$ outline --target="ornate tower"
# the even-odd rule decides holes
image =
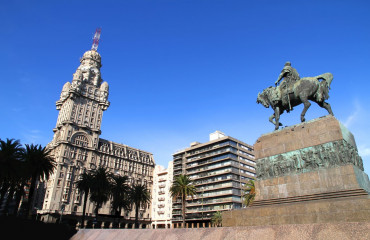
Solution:
[[[84,53],[79,66],[73,76],[72,82],[67,82],[63,87],[60,98],[56,103],[56,107],[59,112],[56,126],[53,130],[54,134],[53,140],[48,144],[48,148],[57,165],[56,169],[47,182],[42,206],[42,210],[38,211],[43,221],[56,222],[62,214],[64,219],[76,220],[82,213],[83,208],[82,195],[78,190],[75,183],[83,172],[94,169],[100,166],[106,168],[111,174],[128,176],[128,185],[139,184],[144,184],[148,189],[152,188],[154,164],[153,155],[148,152],[100,138],[102,117],[103,113],[109,106],[108,96],[109,92],[108,84],[102,80],[100,70],[101,66],[101,57],[95,48]],[[149,226],[151,210],[149,205],[139,211],[141,228]],[[126,210],[120,223],[121,227],[131,228],[134,224],[132,219],[135,215],[135,211]],[[91,227],[93,215],[94,203],[88,199],[86,213],[87,211],[86,223]],[[99,214],[110,216],[112,212],[109,201],[99,210]],[[114,222],[114,218],[104,218],[103,220],[98,218],[98,226],[104,220],[106,225]]]
[[[63,86],[62,92],[60,98],[56,103],[56,107],[59,112],[56,126],[53,130],[54,134],[53,140],[49,143],[48,147],[57,164],[56,170],[48,182],[43,206],[43,210],[49,213],[53,211],[60,211],[62,204],[67,212],[73,212],[73,207],[80,203],[80,196],[73,183],[83,171],[96,167],[97,156],[96,152],[99,146],[99,137],[101,133],[101,124],[103,113],[109,106],[108,96],[109,92],[108,83],[102,81],[100,70],[101,66],[101,57],[98,52],[93,49],[84,53],[80,61],[80,65],[73,75],[72,83],[68,82]]]
[[[69,81],[64,86],[60,98],[56,103],[56,108],[60,111],[55,130],[54,138],[51,144],[54,146],[61,142],[73,142],[77,140],[88,147],[96,149],[98,144],[99,136],[101,133],[101,122],[103,113],[109,106],[108,96],[109,92],[108,83],[102,81],[100,70],[101,66],[101,56],[95,50],[91,50],[84,53],[80,61],[80,65],[73,75],[72,85]]]

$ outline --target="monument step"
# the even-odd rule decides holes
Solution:
[[[283,198],[279,198],[264,200],[257,200],[253,202],[252,207],[280,204],[299,202],[318,200],[327,199],[341,198],[348,197],[353,197],[367,195],[369,194],[363,189],[354,189],[352,190],[346,190],[342,191],[330,192],[323,193],[298,196]]]

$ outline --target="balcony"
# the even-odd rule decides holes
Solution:
[[[161,195],[165,194],[165,191],[159,191],[158,194]]]
[[[187,207],[201,206],[216,205],[222,204],[226,204],[234,202],[238,202],[231,197],[224,197],[224,198],[209,200],[204,200],[203,203],[200,201],[191,203],[187,203]]]
[[[228,162],[223,162],[216,164],[212,164],[214,165],[206,164],[208,165],[197,169],[193,169],[189,171],[188,169],[187,173],[188,175],[200,173],[208,171],[213,171],[217,169],[223,168],[231,166],[238,167],[238,164],[229,160]],[[228,160],[228,159],[223,159],[223,161]],[[230,159],[232,158],[228,158]]]
[[[174,217],[173,216],[172,221],[180,221],[181,220],[182,222],[182,217]]]
[[[181,154],[182,155],[177,155],[172,158],[175,160],[182,159],[183,155]]]
[[[160,204],[159,203],[158,208],[164,208],[166,206],[164,204]]]
[[[186,156],[189,156],[196,155],[210,151],[214,151],[215,149],[219,149],[219,148],[227,146],[231,146],[236,147],[233,145],[229,143],[231,142],[225,142],[221,143],[210,146],[205,147],[193,152],[187,153]]]
[[[157,211],[158,214],[164,214],[166,212],[162,211]]]
[[[190,177],[192,180],[196,180],[206,178],[211,176],[215,176],[224,174],[229,173],[233,173],[239,175],[240,175],[239,170],[233,166],[227,166],[230,167],[224,170],[218,171],[214,171],[203,173],[198,174],[200,175],[190,175]]]
[[[182,208],[181,204],[180,206],[173,206],[172,209],[175,210],[180,209],[178,210],[182,209]]]
[[[165,182],[167,180],[165,178],[161,178],[160,177],[159,182]]]
[[[163,188],[167,185],[163,183],[164,184],[160,184],[159,187],[159,188]]]
[[[159,196],[158,201],[164,201],[166,199],[164,197],[160,197]]]

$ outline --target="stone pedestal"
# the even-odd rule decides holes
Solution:
[[[363,165],[361,157],[358,155],[357,148],[353,135],[337,120],[333,116],[329,115],[309,122],[300,124],[267,134],[261,136],[256,142],[254,146],[257,165],[256,197],[254,206],[284,202],[310,200],[353,195],[367,195],[370,191],[370,183],[368,177],[363,171]]]
[[[332,116],[327,116],[262,135],[256,142],[254,146],[257,166],[256,168],[257,178],[255,182],[256,190],[256,198],[251,208],[227,212],[223,213],[223,226],[299,223],[310,223],[348,221],[370,221],[370,182],[368,176],[364,173],[362,160],[358,153],[354,137],[341,123]],[[251,218],[248,222],[246,217]]]

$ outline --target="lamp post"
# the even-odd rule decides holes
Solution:
[[[60,224],[62,221],[62,219],[63,213],[65,209],[65,205],[64,202],[61,206],[61,213],[59,221]]]
[[[38,212],[39,208],[38,207],[34,207],[34,210],[36,210],[36,222],[38,219]]]

